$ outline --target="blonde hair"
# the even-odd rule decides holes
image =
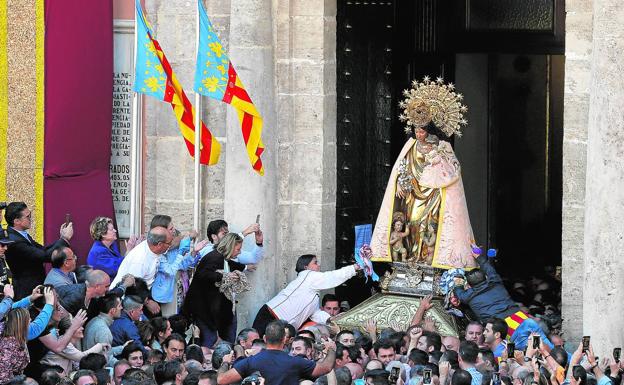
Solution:
[[[28,331],[30,322],[30,316],[28,311],[24,308],[17,308],[11,310],[8,314],[4,329],[2,333],[2,337],[13,337],[21,344],[25,345],[27,340]]]
[[[234,251],[235,245],[243,243],[243,238],[239,235],[235,233],[228,233],[222,238],[216,246],[216,250],[225,257],[226,260],[231,259]]]
[[[97,217],[90,223],[90,234],[93,240],[101,240],[103,236],[108,230],[108,225],[113,223],[112,219],[107,217]]]

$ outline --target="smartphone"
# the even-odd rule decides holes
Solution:
[[[260,218],[260,214],[258,214],[256,218],[256,222],[254,223],[259,224]]]
[[[539,335],[535,335],[534,337],[533,335],[533,349],[539,349],[540,345],[540,337]]]
[[[614,360],[619,363],[621,355],[621,348],[617,347],[619,348],[614,348],[613,353]]]
[[[68,212],[65,217],[65,227],[67,227],[71,221],[71,216]]]
[[[514,357],[515,347],[515,343],[511,342],[510,342],[508,343],[507,344],[507,356],[508,358],[512,358]]]
[[[432,370],[427,368],[423,370],[423,384],[431,384],[432,372]]]
[[[585,352],[589,350],[590,346],[590,336],[583,336],[582,339],[582,346],[583,352]]]
[[[391,370],[391,372],[389,378],[388,378],[391,383],[397,383],[395,382],[399,379],[400,373],[400,368],[398,367],[393,367]]]
[[[495,385],[501,385],[500,376],[499,372],[493,372],[492,375],[492,384]]]
[[[575,365],[573,368],[573,373],[572,371],[573,376],[577,381],[581,378],[583,373],[585,370],[582,365]]]

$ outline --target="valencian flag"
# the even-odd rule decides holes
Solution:
[[[236,109],[241,126],[244,141],[249,159],[254,170],[264,176],[264,169],[260,157],[264,149],[261,136],[263,121],[238,76],[209,20],[201,0],[198,0],[198,7],[200,26],[195,79],[195,92],[222,101],[231,105]]]
[[[136,1],[137,46],[135,76],[135,91],[151,96],[171,104],[177,119],[179,128],[190,154],[194,156],[195,133],[194,118],[195,111],[173,71],[158,42],[154,37],[148,23],[143,14],[139,0]],[[200,164],[213,165],[217,163],[220,155],[220,145],[202,121],[201,125]]]

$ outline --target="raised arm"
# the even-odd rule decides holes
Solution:
[[[433,305],[431,302],[432,298],[432,294],[424,297],[421,301],[417,310],[412,319],[410,326],[413,326],[418,325],[423,321],[424,317],[424,315]]]
[[[480,267],[486,275],[489,282],[496,283],[502,283],[502,280],[491,263],[488,257],[484,255],[481,255],[476,259]]]
[[[45,336],[39,337],[39,339],[47,348],[55,353],[60,354],[67,346],[70,342],[73,335],[77,329],[83,325],[86,320],[86,313],[84,310],[80,310],[73,319],[69,328],[61,337],[57,339],[56,337],[49,334]]]
[[[360,268],[356,263],[336,270],[325,272],[319,272],[311,271],[309,272],[311,281],[311,288],[318,290],[330,289],[338,286],[354,276]]]
[[[336,351],[336,347],[333,341],[330,340],[325,342],[326,354],[325,358],[321,361],[317,362],[312,373],[312,377],[319,377],[328,373],[333,370],[335,363]]]

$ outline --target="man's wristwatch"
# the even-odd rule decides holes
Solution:
[[[524,358],[524,362],[529,362],[533,359],[531,357],[525,356]]]

